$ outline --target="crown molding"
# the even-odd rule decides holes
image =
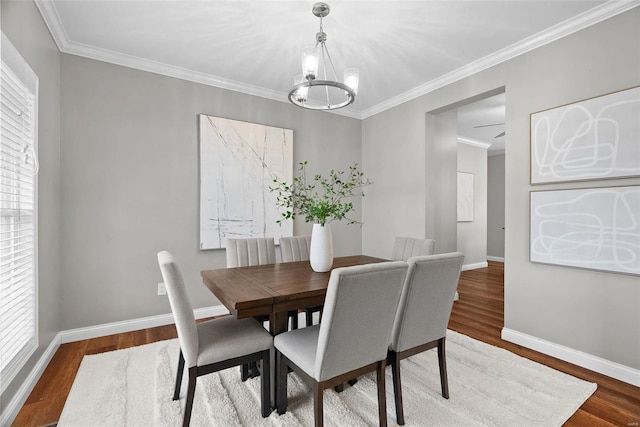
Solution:
[[[530,51],[636,7],[640,6],[640,0],[610,0],[603,4],[512,45],[460,68],[375,105],[362,111],[346,108],[326,112],[362,120],[431,92]],[[125,54],[82,44],[70,40],[62,24],[54,2],[45,0],[34,0],[36,5],[58,48],[62,52],[162,75],[278,101],[288,103],[288,94],[223,78]]]
[[[458,137],[457,139],[458,143],[460,143],[488,150],[489,148],[492,144],[476,140],[470,138],[462,137]]]
[[[518,42],[496,52],[423,84],[362,111],[362,120],[431,92],[523,54],[581,30],[636,7],[640,6],[640,0],[609,0],[608,2],[596,7]]]
[[[64,52],[64,47],[69,44],[69,38],[63,26],[59,15],[53,1],[39,0],[33,0],[42,17],[54,41],[61,52]]]

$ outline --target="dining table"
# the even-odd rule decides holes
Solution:
[[[331,272],[314,272],[308,260],[295,262],[268,264],[255,266],[202,270],[201,274],[204,284],[229,311],[239,319],[255,317],[260,319],[267,315],[269,319],[269,331],[273,336],[288,331],[288,313],[295,310],[323,305]],[[334,257],[332,269],[386,261],[387,260],[363,255]],[[275,408],[275,398],[277,387],[277,375],[275,375],[275,357],[271,357],[270,369],[271,377],[271,406]]]
[[[239,319],[254,317],[259,318],[265,316],[269,316],[269,331],[274,336],[288,330],[288,312],[304,308],[323,305],[331,272],[314,272],[308,260],[295,262],[268,264],[264,265],[206,270],[200,272],[205,285],[226,308]],[[345,267],[387,261],[383,259],[362,255],[335,257],[332,268]]]

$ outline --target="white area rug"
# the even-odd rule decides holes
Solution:
[[[450,399],[442,399],[436,349],[402,360],[403,392],[406,426],[561,426],[596,389],[596,384],[584,381],[450,330],[447,336],[447,357]],[[171,401],[179,351],[177,339],[132,348],[84,357],[61,417],[58,426],[181,426],[186,387],[183,383],[181,400]],[[313,426],[313,411],[310,390],[294,373],[289,375],[289,411],[281,417],[275,411],[266,419],[261,418],[259,403],[259,377],[241,383],[238,367],[198,378],[191,426]],[[346,386],[344,392],[325,391],[324,398],[325,425],[344,426],[369,426],[378,424],[375,376],[370,374],[360,378],[354,387]],[[396,423],[391,373],[388,366],[386,380],[388,421],[391,426]]]

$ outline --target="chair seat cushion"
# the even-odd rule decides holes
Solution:
[[[196,324],[199,341],[199,346],[197,365],[202,366],[246,355],[273,348],[273,338],[256,319],[238,319],[233,315]]]
[[[300,329],[291,331],[277,335],[274,339],[274,346],[292,362],[306,373],[313,377],[320,325],[314,325]]]

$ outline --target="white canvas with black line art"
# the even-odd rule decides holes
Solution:
[[[274,237],[277,244],[281,236],[291,236],[293,232],[293,225],[290,221],[280,225],[276,223],[281,214],[276,205],[276,194],[268,190],[273,184],[274,179],[291,181],[293,176],[293,130],[209,116],[202,113],[199,117],[200,161],[200,249],[212,249],[225,248],[227,238]]]

